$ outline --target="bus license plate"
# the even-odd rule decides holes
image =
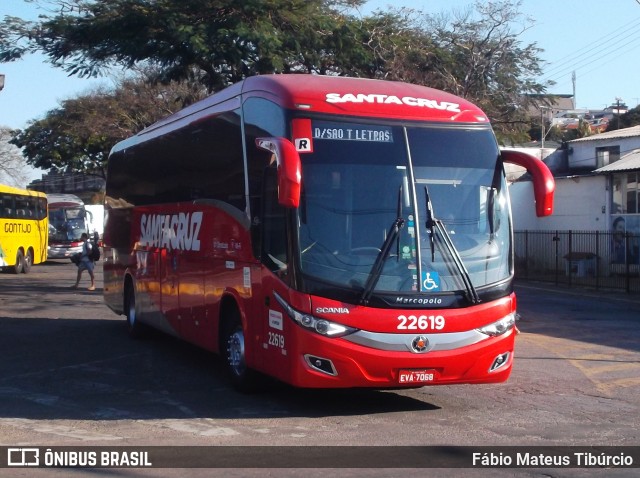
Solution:
[[[426,383],[433,382],[437,380],[437,371],[428,369],[426,370],[399,370],[399,384],[411,384]]]

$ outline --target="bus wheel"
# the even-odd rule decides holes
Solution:
[[[15,274],[19,274],[24,271],[25,261],[23,253],[20,249],[17,253],[16,256],[16,261],[14,266],[13,267],[13,271]]]
[[[245,339],[238,311],[232,311],[227,319],[223,340],[225,364],[232,384],[238,391],[247,393],[256,391],[258,384],[258,377],[256,372],[246,366],[245,357]]]
[[[27,273],[30,271],[33,264],[33,250],[29,249],[27,252],[26,256],[24,256],[23,267],[22,273]]]
[[[128,283],[126,287],[125,304],[125,313],[129,336],[133,338],[143,338],[145,330],[144,324],[139,322],[136,304],[135,290],[132,284]]]

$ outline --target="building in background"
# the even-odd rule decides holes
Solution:
[[[103,204],[105,183],[105,179],[97,175],[88,175],[80,173],[64,173],[50,172],[42,175],[41,179],[34,180],[26,187],[29,189],[39,191],[49,194],[73,194],[81,198],[86,205]]]

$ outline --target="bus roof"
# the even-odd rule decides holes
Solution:
[[[53,194],[47,194],[47,198],[50,208],[61,207],[70,207],[84,205],[84,202],[78,196],[70,194],[59,194],[55,193]]]
[[[227,111],[239,107],[241,102],[250,97],[260,97],[268,99],[286,109],[317,113],[376,118],[387,118],[413,121],[481,123],[488,124],[489,120],[483,111],[469,101],[446,92],[423,86],[399,82],[370,79],[302,74],[269,74],[249,77],[177,112],[157,122],[140,132],[136,136],[117,145],[114,150],[122,149],[144,140],[181,127],[220,111]]]
[[[262,96],[269,97],[286,108],[314,112],[359,116],[392,118],[412,120],[456,122],[488,122],[486,115],[476,106],[464,99],[448,93],[428,87],[393,81],[345,77],[337,77],[317,75],[297,75],[266,75],[250,77],[245,80],[242,90],[243,95]]]
[[[0,184],[0,193],[4,193],[17,194],[33,196],[41,197],[45,197],[45,194],[41,192],[33,190],[23,189],[11,186]]]

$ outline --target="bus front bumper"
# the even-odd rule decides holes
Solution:
[[[334,388],[357,387],[380,388],[412,388],[433,385],[445,385],[471,383],[496,383],[506,381],[511,373],[513,361],[516,330],[512,329],[501,336],[487,337],[480,341],[447,350],[432,350],[421,353],[409,351],[394,351],[382,350],[353,343],[343,338],[318,340],[318,336],[304,338],[308,333],[301,333],[296,362],[292,369],[291,383],[295,386],[313,388]]]
[[[61,259],[70,258],[73,254],[82,252],[82,245],[77,246],[51,245],[49,245],[47,252],[47,259]]]

